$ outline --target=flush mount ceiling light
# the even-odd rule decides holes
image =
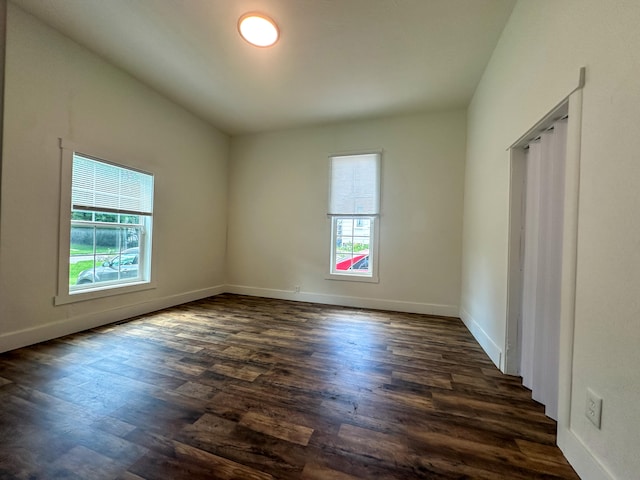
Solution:
[[[238,25],[238,30],[241,36],[248,42],[255,46],[262,47],[269,47],[276,43],[279,37],[279,29],[273,20],[264,15],[256,13],[248,13],[239,18]]]

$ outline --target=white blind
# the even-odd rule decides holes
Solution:
[[[72,176],[72,208],[75,209],[145,215],[151,215],[153,208],[153,176],[148,174],[91,159],[74,153]]]
[[[380,175],[380,153],[334,156],[330,157],[330,166],[331,172],[330,183],[329,215],[375,215],[379,214],[380,197],[379,193]]]

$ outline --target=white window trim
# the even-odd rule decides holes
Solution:
[[[328,228],[331,241],[329,247],[329,272],[325,275],[325,279],[330,280],[369,283],[379,283],[379,247],[380,214],[382,191],[382,161],[383,149],[372,149],[374,150],[351,151],[340,152],[329,155],[330,160],[334,157],[366,155],[377,155],[377,178],[378,194],[377,213],[369,214],[349,214],[327,213]],[[334,273],[333,265],[334,259],[335,240],[334,235],[334,218],[349,217],[371,218],[373,233],[371,237],[372,248],[370,250],[370,258],[373,263],[372,271],[370,276],[352,273]],[[331,203],[332,178],[331,163],[330,164],[328,181],[329,189],[329,202]],[[331,204],[328,209],[331,210]]]
[[[326,280],[347,281],[352,282],[375,283],[379,283],[378,247],[379,241],[379,215],[358,215],[353,217],[359,217],[371,219],[371,226],[373,233],[371,240],[372,246],[369,253],[373,266],[371,276],[367,276],[355,273],[334,273],[332,265],[334,261],[335,245],[334,222],[334,218],[344,218],[346,215],[328,215],[329,226],[331,242],[329,255],[330,259],[329,265],[330,271],[325,277]]]
[[[149,280],[128,283],[115,287],[111,285],[102,285],[98,287],[84,289],[69,293],[69,269],[70,265],[69,258],[71,214],[71,197],[73,158],[74,152],[83,153],[90,157],[101,158],[116,158],[108,153],[99,151],[94,148],[81,148],[65,139],[60,139],[61,159],[60,184],[59,238],[58,253],[58,275],[57,294],[54,298],[54,305],[61,305],[147,290],[155,289],[156,285],[152,276],[153,269],[150,261],[147,265]],[[148,239],[148,248],[151,249],[151,239]]]

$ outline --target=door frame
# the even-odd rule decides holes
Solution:
[[[558,443],[560,443],[562,433],[569,430],[570,424],[575,308],[578,241],[580,162],[582,103],[582,91],[585,81],[585,67],[580,69],[578,86],[546,115],[509,147],[510,163],[508,250],[507,306],[504,372],[511,375],[519,375],[520,363],[520,322],[522,303],[523,234],[524,220],[525,166],[524,146],[542,130],[546,128],[556,119],[568,113],[567,149],[565,169],[565,181],[562,262],[559,362],[558,417]]]

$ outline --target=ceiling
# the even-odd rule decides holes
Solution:
[[[469,102],[516,0],[11,0],[19,6],[230,135],[423,111],[465,107]],[[271,48],[254,48],[241,39],[237,31],[237,19],[249,11],[263,12],[277,21],[281,31],[280,41]]]

